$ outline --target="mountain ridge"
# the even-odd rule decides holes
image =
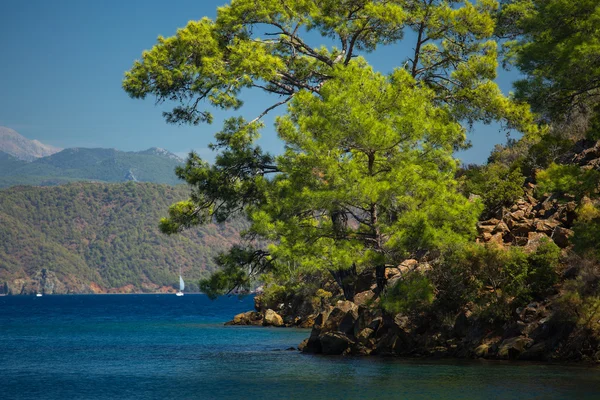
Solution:
[[[0,126],[0,151],[6,153],[24,161],[31,161],[57,153],[64,149],[45,144],[37,140],[31,140],[26,138],[11,128]]]
[[[132,181],[161,183],[175,185],[180,183],[174,172],[176,167],[184,163],[184,160],[168,150],[156,147],[140,151],[123,151],[113,148],[95,148],[75,147],[62,149],[46,156],[26,159],[20,158],[9,152],[0,143],[0,188],[20,185],[51,186],[77,181],[108,182],[121,182]],[[13,136],[32,142],[11,130]]]

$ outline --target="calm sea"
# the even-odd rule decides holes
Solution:
[[[82,295],[33,297],[0,297],[0,399],[364,399],[600,399],[600,369],[587,367],[504,363],[500,362],[456,362],[310,356],[286,349],[296,345],[310,333],[305,330],[247,327],[224,327],[223,323],[235,314],[252,308],[252,299],[222,298],[212,303],[203,295]]]

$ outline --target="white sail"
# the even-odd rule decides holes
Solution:
[[[184,289],[185,285],[183,280],[180,274],[179,279],[179,283],[181,293]]]

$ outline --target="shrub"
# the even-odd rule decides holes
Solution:
[[[458,247],[444,255],[432,273],[432,279],[437,292],[435,308],[443,312],[457,311],[467,306],[471,307],[478,316],[492,323],[502,322],[508,319],[515,308],[524,305],[532,299],[546,292],[558,280],[557,267],[560,254],[560,250],[553,242],[547,241],[541,244],[535,253],[529,254],[518,248],[505,249],[492,243],[484,246],[473,244]]]
[[[523,195],[523,186],[525,179],[519,168],[513,169],[503,165],[493,163],[482,167],[477,166],[471,167],[464,172],[463,181],[463,189],[466,194],[475,194],[480,196],[486,208],[487,213],[492,213],[502,207],[512,205],[517,199]]]
[[[576,165],[563,165],[551,164],[548,169],[538,172],[537,177],[538,184],[536,190],[538,194],[551,193],[556,193],[560,195],[570,194],[580,198],[586,195],[593,194],[597,190],[600,179],[600,172],[593,170],[585,170]]]
[[[553,242],[548,239],[542,241],[536,252],[532,253],[528,256],[529,270],[527,280],[533,297],[537,297],[541,296],[558,281],[557,269],[561,252],[559,247]]]
[[[434,299],[434,288],[429,279],[425,275],[415,272],[409,274],[391,287],[387,288],[381,300],[381,305],[383,309],[391,313],[402,313],[407,314],[417,312],[424,310],[427,306],[431,305]]]
[[[586,203],[581,206],[578,211],[578,217],[576,222],[573,227],[574,235],[572,238],[572,242],[574,245],[574,249],[578,254],[600,260],[600,210],[589,203]]]

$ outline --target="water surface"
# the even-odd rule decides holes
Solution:
[[[296,345],[310,334],[308,330],[252,327],[224,327],[223,323],[235,314],[252,308],[253,299],[222,298],[212,303],[204,295],[186,295],[182,297],[171,295],[75,295],[34,297],[0,297],[0,398],[7,399],[284,399],[600,399],[600,369],[590,367],[509,363],[505,362],[463,362],[331,357],[305,355],[285,349]]]

